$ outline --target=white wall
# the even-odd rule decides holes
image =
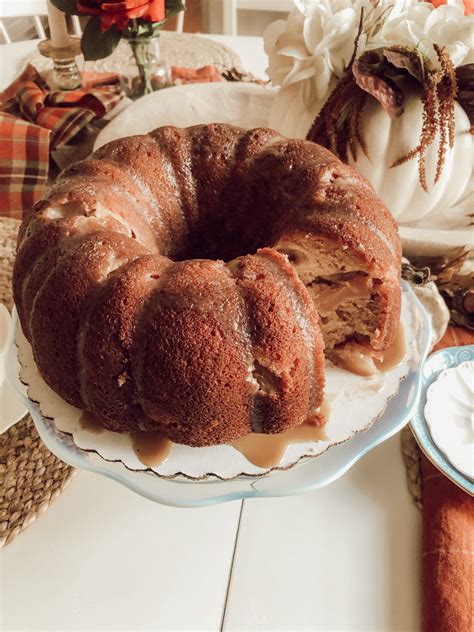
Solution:
[[[237,15],[238,35],[248,35],[261,36],[267,25],[278,19],[285,19],[288,12],[280,12],[268,10],[272,4],[272,0],[255,0],[255,6],[261,6],[262,10],[238,10]],[[223,6],[226,0],[202,0],[203,21],[204,31],[211,33],[223,33]]]

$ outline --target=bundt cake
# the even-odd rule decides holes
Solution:
[[[355,355],[375,359],[393,342],[399,323],[401,253],[396,224],[365,179],[325,149],[309,141],[285,139],[270,129],[245,130],[215,123],[187,128],[161,127],[148,134],[114,141],[64,171],[44,198],[26,216],[21,227],[13,279],[14,296],[23,332],[31,343],[38,369],[49,386],[68,402],[97,416],[106,427],[114,431],[159,430],[175,442],[196,446],[231,442],[251,432],[277,433],[304,422],[318,423],[324,388],[324,344],[328,357],[349,367]]]

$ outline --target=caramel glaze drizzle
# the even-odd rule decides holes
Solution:
[[[317,441],[323,441],[327,439],[324,428],[329,416],[329,404],[324,402],[312,420],[278,434],[251,433],[230,444],[256,466],[264,468],[274,467],[279,464],[288,446],[295,444]],[[358,375],[371,376],[378,372],[386,372],[399,365],[405,356],[405,340],[403,328],[400,324],[394,343],[377,358],[373,358],[361,351],[352,361],[347,357],[335,359],[338,365]],[[140,461],[148,467],[156,467],[165,461],[169,457],[173,443],[158,431],[145,432],[138,431],[130,433],[134,451]],[[99,420],[85,410],[80,419],[80,424],[83,429],[94,434],[99,434],[105,430]]]
[[[252,433],[230,444],[245,456],[249,461],[258,466],[264,468],[276,466],[281,460],[287,447],[292,444],[327,440],[324,427],[329,414],[329,407],[328,403],[323,403],[312,424],[308,422],[290,429],[283,433],[275,434]],[[142,431],[130,432],[133,449],[139,460],[148,467],[155,467],[161,464],[169,457],[173,443],[159,431],[146,432]],[[86,431],[98,434],[105,430],[98,419],[90,413],[84,412],[80,419],[80,425]]]

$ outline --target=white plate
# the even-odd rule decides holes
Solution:
[[[445,455],[452,465],[460,472],[474,480],[474,360],[463,362],[457,366],[442,371],[428,389],[424,415],[434,442]]]
[[[198,124],[219,123],[231,124],[245,128],[264,127],[268,126],[268,117],[275,90],[271,87],[248,83],[227,82],[217,83],[182,85],[158,91],[137,100],[109,123],[98,136],[95,143],[95,149],[113,140],[136,134],[145,134],[158,127],[166,125],[185,127]]]
[[[6,364],[8,351],[13,339],[13,328],[11,316],[4,304],[0,303],[0,434],[7,430],[24,416],[27,412],[26,408],[17,393],[6,380]]]
[[[448,460],[444,451],[434,442],[432,434],[425,418],[424,410],[426,406],[428,389],[437,379],[439,375],[448,369],[455,368],[465,362],[474,362],[474,344],[465,346],[445,348],[431,355],[424,364],[421,374],[421,396],[410,422],[411,427],[419,445],[426,457],[445,475],[453,482],[472,496],[474,496],[474,481],[462,473]],[[445,393],[445,397],[449,398],[449,393]]]

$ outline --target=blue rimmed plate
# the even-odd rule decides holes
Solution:
[[[443,473],[456,484],[472,496],[474,495],[474,482],[459,471],[453,466],[433,440],[424,413],[427,400],[427,390],[437,379],[440,374],[447,369],[453,368],[464,362],[474,360],[474,345],[446,348],[431,355],[425,363],[421,372],[421,382],[422,392],[411,423],[411,427],[421,449],[428,459]]]

